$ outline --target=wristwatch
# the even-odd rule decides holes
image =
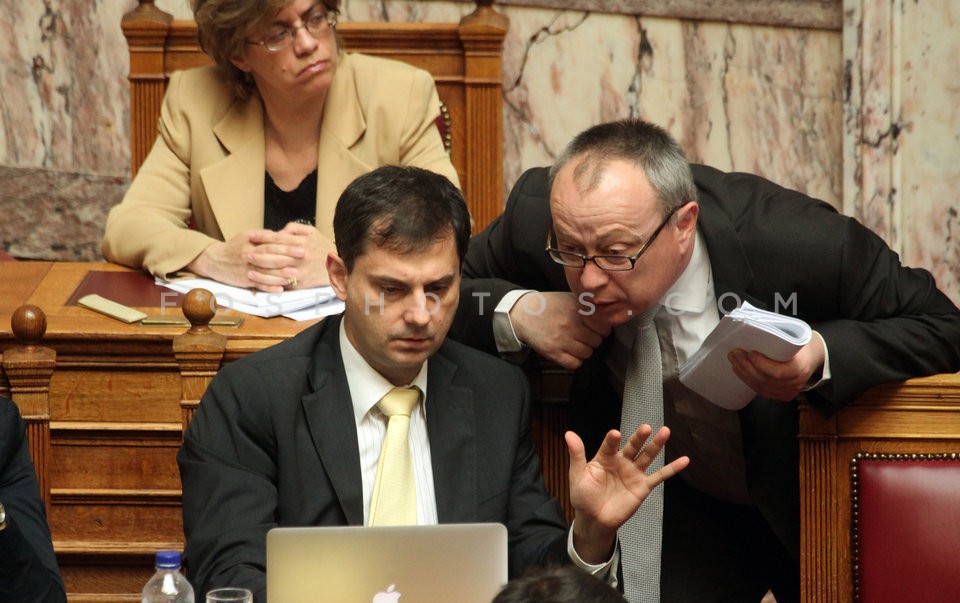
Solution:
[[[0,503],[0,532],[6,528],[6,516],[4,507],[2,503]]]

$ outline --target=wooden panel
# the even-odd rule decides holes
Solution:
[[[140,603],[140,591],[154,572],[154,548],[144,552],[114,551],[106,548],[95,553],[73,547],[68,542],[58,548],[58,558],[65,583],[69,585],[69,599],[70,603],[89,602],[113,602]],[[164,548],[179,548],[173,542]]]
[[[137,603],[141,601],[140,593],[143,586],[153,574],[152,555],[143,557],[142,566],[121,564],[98,557],[86,559],[82,563],[68,559],[61,564],[61,572],[66,583],[71,585],[69,601],[73,603]]]
[[[118,424],[73,423],[54,422],[51,426],[53,445],[53,460],[48,467],[52,489],[73,490],[86,488],[95,490],[116,489],[134,489],[148,486],[155,489],[177,490],[181,487],[175,456],[181,441],[181,427],[177,411],[177,423],[141,423],[128,425]]]
[[[568,475],[569,457],[564,439],[564,434],[568,427],[568,414],[567,410],[572,373],[554,365],[531,367],[527,372],[535,405],[532,420],[532,428],[537,449],[540,454],[545,485],[548,491],[559,500],[569,522],[573,520],[573,512],[569,497],[569,480]]]
[[[50,493],[52,502],[48,519],[55,545],[64,542],[74,542],[76,548],[95,552],[105,544],[111,550],[121,551],[125,547],[131,547],[135,550],[150,549],[154,550],[172,543],[183,543],[180,490],[128,490],[54,489]]]
[[[508,20],[488,7],[481,6],[472,14],[462,19],[460,33],[465,55],[465,87],[466,141],[470,154],[465,166],[464,193],[471,206],[476,227],[480,230],[502,212],[503,203],[502,194],[502,75],[501,58],[503,37],[508,27]]]
[[[58,369],[53,376],[51,390],[51,407],[53,415],[60,421],[80,421],[163,422],[180,423],[179,408],[180,381],[175,365],[171,365],[167,371],[130,371],[123,367],[102,365],[89,370],[77,369]]]

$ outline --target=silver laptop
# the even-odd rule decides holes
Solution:
[[[273,528],[267,535],[267,596],[270,603],[489,603],[507,580],[507,529],[500,523],[388,527],[321,527]]]

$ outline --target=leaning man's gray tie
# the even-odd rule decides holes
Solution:
[[[660,345],[652,319],[661,306],[657,305],[636,319],[637,328],[626,371],[620,428],[624,441],[643,423],[651,425],[654,434],[663,424],[663,392]],[[663,507],[663,485],[653,490],[637,512],[619,530],[624,590],[627,600],[633,603],[660,603],[660,567]],[[647,471],[655,471],[663,467],[664,453],[662,449]]]

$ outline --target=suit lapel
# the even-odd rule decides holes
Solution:
[[[325,102],[318,152],[318,172],[316,225],[320,232],[333,240],[332,226],[335,207],[341,193],[356,177],[372,170],[378,166],[366,163],[354,154],[353,148],[363,137],[366,131],[366,122],[361,108],[362,103],[358,96],[352,60],[349,54],[341,53],[340,61]]]
[[[767,308],[769,304],[748,293],[753,281],[753,272],[737,232],[727,215],[713,198],[700,202],[699,229],[706,245],[715,282],[715,294],[719,300],[724,294],[734,294],[738,302],[747,301],[759,308]],[[732,305],[726,301],[724,308],[732,311]]]
[[[237,101],[214,127],[214,132],[226,151],[226,157],[201,170],[201,179],[210,205],[225,241],[248,229],[262,227],[264,212],[265,141],[262,104],[257,94],[244,101]],[[366,124],[356,86],[355,74],[350,54],[343,53],[325,103],[320,139],[318,145],[318,170],[316,226],[321,233],[333,240],[332,222],[336,203],[345,187],[357,177],[378,167],[362,160],[353,151],[366,134]]]
[[[458,367],[446,357],[442,348],[429,360],[428,377],[427,422],[429,435],[438,518],[440,523],[473,522],[479,519],[477,482],[478,476],[476,417],[474,392],[470,389],[456,385],[454,377]]]
[[[236,101],[220,122],[214,126],[214,132],[227,152],[227,157],[201,170],[201,177],[209,203],[225,241],[247,229],[263,227],[263,195],[265,180],[265,144],[262,106],[258,96],[254,95],[245,101]]]
[[[339,319],[329,318],[330,323],[318,345],[313,358],[314,363],[310,379],[313,391],[302,398],[302,405],[313,442],[349,525],[364,525],[363,511],[362,480],[356,429],[349,389],[339,350]]]

